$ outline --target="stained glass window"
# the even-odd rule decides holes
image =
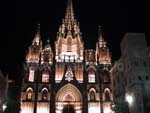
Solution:
[[[32,98],[33,90],[30,88],[28,88],[27,91],[27,100],[32,100]]]
[[[88,82],[91,83],[95,83],[95,72],[94,71],[90,71],[88,74]]]
[[[49,82],[49,73],[47,72],[43,72],[42,77],[42,82]]]
[[[34,70],[30,70],[29,73],[29,80],[28,78],[29,82],[34,82],[34,75],[35,71]]]
[[[42,100],[46,100],[45,101],[47,100],[48,92],[45,88],[42,92]]]

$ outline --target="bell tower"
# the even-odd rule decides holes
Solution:
[[[40,59],[40,55],[42,50],[42,43],[40,33],[40,24],[38,24],[37,29],[37,31],[34,38],[32,42],[32,44],[29,48],[28,52],[26,56],[26,62],[29,63],[39,63]]]
[[[98,41],[96,45],[96,55],[97,67],[99,75],[100,84],[99,85],[100,91],[100,95],[99,93],[101,102],[100,104],[101,106],[101,113],[107,113],[111,112],[111,105],[113,101],[112,91],[112,87],[110,74],[111,64],[111,59],[110,52],[102,35],[101,26],[99,29],[99,36]]]
[[[52,80],[51,79],[52,72],[53,58],[53,53],[50,45],[49,42],[42,48],[42,44],[40,32],[40,26],[38,23],[38,29],[33,40],[31,45],[28,50],[26,56],[26,61],[24,64],[23,79],[22,81],[21,96],[20,100],[21,104],[21,112],[19,113],[41,113],[44,111],[45,113],[49,113],[50,111],[50,89]]]

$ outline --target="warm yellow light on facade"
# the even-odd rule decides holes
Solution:
[[[89,113],[99,113],[99,109],[97,107],[93,106],[91,107],[89,107]]]
[[[105,109],[104,107],[104,113],[111,113],[112,111],[110,107],[106,107]]]

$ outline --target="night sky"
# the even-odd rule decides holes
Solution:
[[[52,45],[52,48],[54,48],[53,44],[55,40],[58,29],[65,15],[67,0],[16,0],[16,2],[12,1],[8,1],[6,0],[5,3],[1,3],[0,15],[0,53],[1,51],[0,58],[0,68],[6,76],[7,72],[13,78],[19,78],[23,63],[25,59],[25,55],[28,48],[31,44],[36,30],[36,24],[39,23],[41,24],[41,35],[44,42],[49,38]],[[145,17],[149,14],[146,10],[145,3],[144,5],[144,0],[73,0],[73,4],[75,16],[80,24],[80,28],[83,35],[84,44],[86,49],[95,49],[96,42],[98,37],[98,26],[101,24],[104,38],[107,42],[107,45],[110,49],[112,56],[113,61],[119,59],[120,55],[120,42],[123,36],[127,32],[141,32],[146,34],[146,35],[149,42],[149,37],[147,21],[150,20]]]

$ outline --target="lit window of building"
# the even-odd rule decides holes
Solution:
[[[48,96],[48,91],[45,87],[42,91],[42,100],[46,101]]]
[[[49,73],[47,72],[43,72],[42,77],[42,82],[49,82]]]
[[[95,83],[95,75],[94,71],[90,71],[88,74],[88,82],[91,83]]]
[[[102,73],[103,79],[103,83],[110,83],[111,82],[110,77],[110,73],[106,70],[105,69]]]
[[[29,82],[34,82],[34,75],[35,71],[34,70],[30,70],[29,73],[29,80],[28,78]]]
[[[90,101],[95,101],[96,100],[95,93],[93,90],[90,92]]]
[[[28,88],[27,91],[27,100],[32,100],[33,91],[32,88]]]
[[[105,101],[110,101],[111,100],[110,95],[110,89],[106,88],[104,92],[105,96]]]

